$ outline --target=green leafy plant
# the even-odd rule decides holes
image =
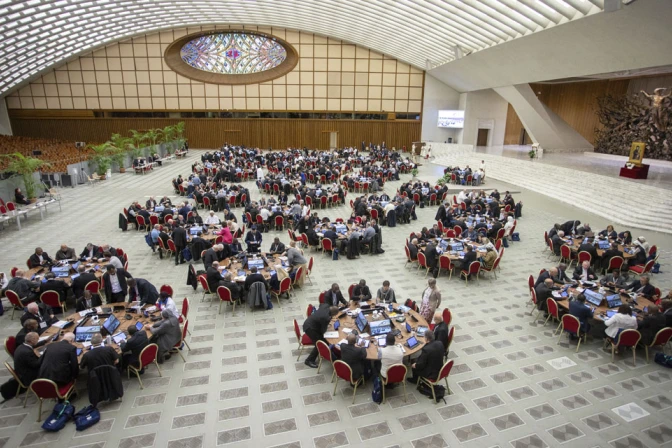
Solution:
[[[449,172],[439,179],[437,182],[438,185],[445,185],[445,184],[450,182],[451,178],[451,173]]]
[[[175,134],[176,140],[177,138],[178,146],[177,144],[178,149],[182,149],[186,140],[184,136],[185,128],[185,122],[179,122],[174,126]]]
[[[110,158],[112,163],[116,164],[119,168],[119,172],[125,172],[124,163],[130,147],[132,144],[132,138],[122,136],[117,133],[111,136],[107,150],[107,153]]]
[[[111,167],[112,161],[110,154],[114,147],[109,141],[98,145],[89,144],[88,148],[92,150],[95,153],[88,160],[96,166],[96,173],[100,176],[106,176],[107,172]]]
[[[413,168],[411,171],[411,173],[414,179],[416,177],[418,173],[418,169],[417,168]]]
[[[2,171],[5,173],[11,173],[22,178],[27,198],[32,199],[36,197],[36,193],[38,182],[33,177],[33,173],[44,167],[48,167],[52,165],[42,160],[24,155],[18,152],[0,156],[8,160],[7,167]]]
[[[528,156],[529,156],[531,160],[535,158],[537,154],[535,150],[534,149],[530,149],[528,152]]]
[[[157,129],[150,129],[150,130],[146,131],[145,136],[146,142],[147,140],[150,144],[149,148],[149,152],[152,153],[156,151],[156,146],[158,138],[159,140],[160,135]]]
[[[167,126],[160,130],[159,130],[163,143],[165,143],[166,152],[170,155],[174,152],[175,148],[174,148],[176,133],[175,126]]]

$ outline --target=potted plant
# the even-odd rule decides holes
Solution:
[[[22,177],[24,185],[26,197],[33,202],[36,200],[36,191],[39,182],[34,179],[33,174],[41,168],[52,166],[48,162],[16,152],[11,154],[3,155],[1,157],[8,159],[7,167],[2,172]]]
[[[168,155],[172,155],[175,149],[174,147],[175,143],[175,134],[176,134],[174,126],[167,126],[160,130],[159,130],[163,143],[165,143],[165,148]]]
[[[150,155],[154,152],[157,151],[156,148],[157,140],[158,140],[160,136],[159,132],[156,132],[159,130],[153,129],[149,129],[145,134],[145,139],[150,143],[149,150],[149,154],[146,155]]]
[[[111,168],[112,160],[110,156],[110,148],[113,148],[112,144],[109,141],[102,144],[96,145],[88,144],[88,148],[95,152],[88,160],[96,166],[96,172],[101,180],[105,179],[107,175],[107,171]]]
[[[530,158],[530,160],[532,160],[536,157],[537,153],[535,149],[533,148],[528,151],[528,155]]]
[[[127,137],[124,137],[117,133],[112,135],[110,139],[110,145],[108,148],[108,153],[112,163],[118,165],[120,173],[125,173],[125,168],[124,164],[127,156],[128,147],[131,143],[131,139]]]
[[[179,122],[174,126],[175,136],[177,140],[177,150],[182,150],[183,147],[186,140],[184,137],[185,127],[185,122]]]
[[[131,157],[132,161],[142,156],[142,150],[143,144],[145,140],[145,134],[141,132],[135,130],[131,130],[131,143],[127,145],[128,150]]]
[[[414,168],[411,170],[412,178],[415,179],[418,173],[418,169],[416,168]]]

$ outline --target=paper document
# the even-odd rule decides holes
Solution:
[[[339,332],[337,331],[329,331],[324,333],[324,338],[327,339],[331,339],[338,338],[339,336]]]
[[[51,325],[62,329],[70,322],[68,321],[64,321],[60,320],[56,322]]]

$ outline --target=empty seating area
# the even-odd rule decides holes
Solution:
[[[67,165],[80,162],[80,150],[75,147],[75,142],[52,139],[46,139],[14,136],[0,135],[0,154],[4,155],[18,152],[26,156],[35,157],[50,163],[51,167],[46,167],[42,171],[46,173],[58,173],[67,172]],[[84,160],[88,159],[88,155],[89,151],[84,150],[81,154]],[[0,159],[0,170],[4,169],[6,162]],[[33,156],[33,151],[38,151],[42,154]]]

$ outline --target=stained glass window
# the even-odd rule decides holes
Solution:
[[[213,73],[234,75],[256,73],[272,69],[280,65],[287,57],[287,51],[281,44],[272,39],[261,35],[237,33],[225,33],[201,36],[188,42],[181,48],[180,55],[183,61],[190,66],[200,70]]]

